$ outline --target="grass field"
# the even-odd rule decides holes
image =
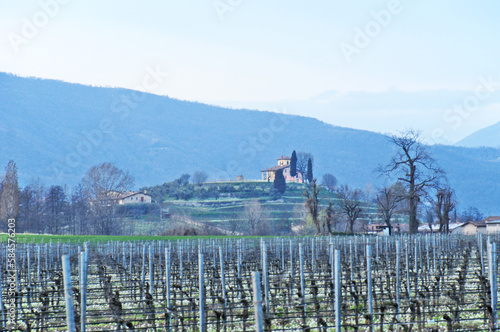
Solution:
[[[139,241],[149,241],[191,239],[226,238],[239,238],[236,236],[114,236],[92,235],[57,235],[35,234],[16,234],[15,239],[18,244],[29,243],[50,243],[51,240],[54,243],[60,242],[63,243],[103,242],[114,241],[128,242]],[[0,235],[0,243],[7,242],[8,235],[4,233]]]
[[[118,236],[112,235],[108,236],[102,235],[60,235],[38,234],[16,234],[15,239],[17,244],[32,243],[50,243],[51,240],[54,243],[60,242],[63,243],[71,243],[71,244],[87,242],[100,243],[105,243],[111,241],[125,242],[146,241],[144,242],[153,241],[171,241],[191,239],[233,239],[244,238],[248,239],[265,238],[273,238],[277,236],[234,236],[230,235],[226,236]],[[9,237],[7,233],[0,233],[0,243],[6,243]],[[282,238],[290,238],[289,236],[285,236]],[[344,234],[339,234],[337,235],[348,236]]]

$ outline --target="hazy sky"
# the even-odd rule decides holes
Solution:
[[[393,132],[411,127],[422,129],[428,141],[457,141],[474,131],[500,121],[500,37],[500,2],[491,0],[390,1],[284,0],[60,0],[0,1],[0,71],[102,86],[117,86],[144,90],[181,99],[214,103],[235,107],[246,106],[312,116],[332,124],[383,132]],[[169,74],[161,85],[152,89],[144,88],[144,79],[151,70]]]

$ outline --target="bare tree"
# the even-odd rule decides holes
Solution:
[[[338,182],[335,176],[329,173],[327,173],[323,175],[321,185],[323,185],[328,191],[333,192],[334,192]]]
[[[296,170],[301,173],[303,179],[306,179],[308,164],[309,159],[310,159],[312,164],[314,163],[314,158],[312,154],[307,152],[299,152],[296,154],[297,156]]]
[[[51,186],[49,190],[45,199],[46,204],[49,215],[48,222],[49,220],[50,233],[61,234],[61,227],[63,227],[67,216],[67,210],[68,204],[65,193],[64,189],[60,186]]]
[[[333,234],[332,227],[332,223],[334,227],[335,227],[339,220],[338,216],[336,212],[333,207],[333,203],[329,202],[328,206],[324,211],[323,220],[323,227],[324,231],[322,231],[326,234],[332,235]]]
[[[15,230],[20,233],[22,232],[39,233],[44,226],[41,221],[44,214],[43,210],[46,205],[42,203],[45,196],[43,189],[39,195],[37,189],[32,183],[23,189],[20,193],[19,217],[19,221],[16,226],[19,228]]]
[[[294,217],[295,218],[299,220],[299,224],[303,224],[307,223],[308,211],[305,205],[299,204],[301,205],[295,205],[293,209],[293,213]]]
[[[18,183],[17,168],[16,163],[12,160],[10,160],[7,165],[5,169],[5,175],[1,182],[0,203],[0,219],[6,221],[12,218],[17,219],[19,212],[19,190]]]
[[[362,193],[359,189],[351,190],[347,185],[343,185],[338,192],[341,199],[341,208],[344,214],[348,220],[349,226],[349,231],[352,235],[354,232],[354,225],[356,221],[360,216],[362,212]]]
[[[386,186],[379,190],[377,195],[375,199],[377,203],[378,207],[378,211],[382,217],[382,218],[389,229],[389,235],[392,235],[392,225],[391,221],[393,216],[396,211],[400,210],[401,206],[401,202],[405,199],[405,191],[400,182],[398,182],[390,186]]]
[[[228,229],[231,233],[233,235],[237,235],[240,233],[239,231],[241,227],[242,222],[240,220],[235,217],[231,218],[227,218],[226,220],[226,223],[228,227]]]
[[[433,231],[434,215],[433,208],[431,208],[427,207],[427,208],[425,211],[425,215],[428,227],[429,227],[429,232],[432,233]]]
[[[90,217],[90,213],[89,202],[85,194],[85,188],[80,184],[73,189],[71,197],[70,219],[71,231],[74,234],[86,234],[89,232],[88,227],[91,225],[88,225]]]
[[[303,195],[306,199],[305,206],[308,211],[312,221],[317,231],[316,235],[321,235],[321,227],[319,218],[318,217],[320,211],[318,193],[319,195],[320,190],[316,183],[316,179],[313,179],[309,189],[308,187]]]
[[[112,163],[102,163],[89,169],[82,181],[86,196],[91,206],[91,216],[95,232],[98,234],[108,235],[118,233],[122,223],[117,222],[118,215],[116,209],[118,202],[118,197],[132,187],[134,183],[134,178],[127,172],[122,171]]]
[[[203,171],[195,171],[191,178],[192,183],[197,184],[195,185],[200,185],[203,183],[207,181],[208,177],[207,173]]]
[[[452,212],[456,204],[454,198],[454,191],[449,188],[438,189],[436,196],[435,207],[435,211],[438,218],[439,224],[439,232],[444,233],[448,233],[449,231],[450,212]]]
[[[408,200],[409,230],[410,234],[416,234],[418,230],[417,208],[422,197],[428,195],[428,189],[433,188],[437,185],[440,179],[444,177],[444,172],[437,166],[435,161],[430,155],[420,141],[420,133],[416,131],[410,130],[405,132],[400,136],[394,135],[390,137],[390,142],[396,147],[397,151],[389,164],[384,167],[379,169],[380,172],[389,176],[396,174],[397,180],[402,182],[406,188],[407,193],[406,198]]]
[[[20,221],[24,231],[35,233],[46,233],[49,231],[47,223],[47,207],[45,203],[46,191],[43,181],[38,178],[31,180],[29,185],[23,190],[20,196]]]
[[[462,222],[475,221],[480,221],[484,219],[484,215],[475,207],[468,207],[468,208],[460,212],[459,218]]]
[[[97,165],[88,170],[82,182],[87,194],[91,198],[100,199],[104,199],[108,198],[110,193],[115,192],[122,193],[130,189],[134,183],[134,178],[127,172],[125,172],[116,167],[113,163],[103,163],[98,165]]]
[[[263,222],[265,221],[265,215],[262,208],[261,203],[257,200],[252,200],[249,202],[245,203],[244,214],[244,219],[249,222],[251,233],[252,235],[256,235],[258,230]]]

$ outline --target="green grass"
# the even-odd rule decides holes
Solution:
[[[223,236],[124,236],[108,235],[110,236],[102,235],[58,235],[36,234],[16,234],[15,239],[17,244],[30,243],[50,243],[51,239],[53,243],[62,242],[63,243],[81,243],[85,242],[104,243],[111,241],[127,242],[142,241],[171,241],[191,239],[226,239],[230,238],[239,239],[239,238],[254,239],[276,237],[274,236],[235,236],[231,235]],[[9,236],[4,233],[0,233],[0,243],[6,243]],[[285,236],[283,237],[287,238],[289,237]]]
[[[27,243],[48,243],[52,240],[53,244],[59,242],[64,243],[102,242],[112,241],[131,242],[135,241],[174,240],[197,239],[229,238],[241,238],[241,236],[119,236],[89,235],[60,235],[16,234],[15,239],[18,244]],[[4,243],[7,242],[8,236],[7,234],[0,234],[0,242]],[[246,237],[250,239],[254,237]]]

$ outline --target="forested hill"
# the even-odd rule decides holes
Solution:
[[[473,133],[457,143],[455,144],[459,146],[470,147],[493,147],[500,148],[500,122],[491,126],[484,128]]]
[[[206,171],[212,180],[234,178],[240,174],[249,179],[260,179],[260,170],[276,165],[277,157],[290,154],[292,150],[312,152],[315,159],[315,178],[327,172],[334,174],[341,182],[362,188],[370,183],[377,185],[384,181],[372,172],[378,165],[387,163],[393,151],[385,136],[371,132],[333,126],[311,118],[247,110],[234,110],[121,89],[92,87],[49,80],[22,78],[0,73],[0,165],[6,165],[9,159],[14,159],[18,165],[21,185],[27,184],[31,178],[39,176],[48,184],[62,184],[75,185],[89,168],[98,163],[108,161],[115,162],[119,168],[128,170],[135,176],[137,187],[159,184],[198,170]],[[441,166],[445,169],[463,207],[476,206],[486,214],[500,214],[500,183],[500,150],[492,148],[468,148],[448,146],[438,146],[430,148]]]

